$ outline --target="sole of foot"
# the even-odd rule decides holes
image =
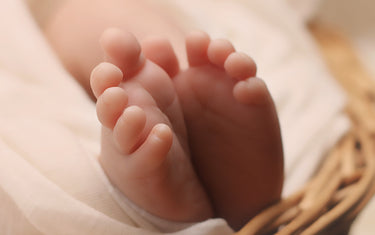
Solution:
[[[266,207],[280,199],[283,182],[283,154],[279,123],[275,107],[270,94],[263,80],[256,77],[256,66],[253,60],[245,54],[236,51],[230,42],[226,40],[211,40],[204,32],[193,32],[186,37],[186,46],[189,64],[189,68],[181,71],[177,68],[176,57],[170,45],[165,41],[160,41],[155,45],[147,45],[150,52],[149,58],[158,64],[170,74],[174,75],[173,81],[183,109],[189,140],[189,145],[194,165],[213,203],[216,216],[225,218],[234,229],[239,229],[254,216]]]
[[[91,86],[94,94],[97,98],[97,116],[103,126],[102,133],[102,147],[100,162],[111,182],[127,197],[136,204],[150,213],[165,219],[176,221],[190,222],[201,221],[212,216],[212,209],[207,196],[192,167],[187,144],[187,136],[183,116],[172,81],[164,70],[143,56],[141,47],[133,35],[116,29],[107,29],[102,36],[101,43],[108,61],[97,66],[93,71],[91,77]]]

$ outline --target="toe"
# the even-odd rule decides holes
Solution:
[[[255,77],[245,80],[241,81],[236,84],[233,89],[233,94],[237,101],[243,104],[250,105],[258,105],[267,104],[273,101],[270,95],[266,85],[262,79]]]
[[[123,76],[121,70],[114,65],[109,63],[104,62],[96,66],[93,70],[91,74],[90,80],[90,84],[93,92],[96,98],[97,98],[108,88],[118,86],[122,80]]]
[[[102,124],[104,126],[111,129],[115,126],[118,118],[120,117],[128,102],[128,96],[122,88],[116,87],[112,87],[105,90],[102,95],[98,98],[96,106],[97,114],[99,120]]]
[[[250,77],[254,77],[256,74],[256,69],[257,71],[256,65],[253,59],[247,55],[243,53],[239,52],[234,52],[229,55],[225,61],[224,66],[225,69],[228,75],[239,80],[243,80]]]
[[[228,40],[222,39],[215,39],[217,40],[212,40],[208,47],[207,53],[209,60],[211,63],[220,67],[224,67],[224,64],[228,56],[235,51],[234,47],[233,46]]]
[[[129,77],[133,76],[136,72],[140,70],[144,64],[145,60],[141,53],[141,47],[134,35],[128,32],[123,31],[115,28],[110,28],[105,31],[101,37],[100,41],[106,57],[108,61],[116,65],[121,69],[125,76],[125,77]]]
[[[171,148],[173,140],[173,136],[172,131],[168,125],[164,124],[156,124],[153,128],[148,136],[146,140],[132,156],[132,162],[134,169],[142,169],[146,171],[151,171],[158,167],[163,163],[166,158],[168,153]]]
[[[124,154],[130,154],[138,147],[141,140],[141,134],[145,126],[146,122],[146,114],[142,109],[137,106],[131,106],[126,108],[123,113],[118,120],[114,128],[113,134],[115,143],[116,143],[118,149]]]
[[[145,57],[161,67],[170,77],[174,77],[179,71],[179,65],[177,57],[170,42],[166,39],[161,37],[151,37],[153,38],[148,38],[142,42],[142,50]]]
[[[196,31],[189,34],[186,38],[186,46],[188,61],[190,66],[198,66],[203,65],[209,62],[207,54],[207,50],[210,43],[210,39],[208,35],[205,33],[200,31]]]

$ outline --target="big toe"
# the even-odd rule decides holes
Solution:
[[[141,69],[145,62],[145,60],[141,52],[141,47],[138,41],[133,34],[114,28],[107,29],[102,35],[100,42],[105,54],[106,59],[110,62],[118,66],[123,72],[126,77],[131,76]]]
[[[167,39],[160,37],[151,37],[146,39],[142,43],[142,50],[146,58],[158,65],[171,77],[174,77],[179,71],[179,63],[176,55],[171,44]]]
[[[194,31],[196,32],[191,32],[186,38],[186,48],[189,65],[193,67],[196,66],[200,66],[208,63],[209,62],[207,54],[207,52],[210,42],[211,41],[209,37],[206,33],[199,31]]]

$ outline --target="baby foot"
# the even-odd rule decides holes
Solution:
[[[262,80],[256,77],[256,67],[254,62],[246,55],[236,52],[231,44],[224,40],[217,40],[211,41],[206,34],[198,32],[189,35],[186,40],[188,59],[190,67],[175,78],[175,83],[184,113],[194,165],[208,192],[213,201],[214,208],[218,216],[226,218],[231,226],[238,229],[261,210],[278,200],[281,193],[283,178],[283,155],[279,124],[273,101],[266,86]]]
[[[134,36],[114,29],[109,29],[103,34],[102,45],[108,59],[116,65],[109,63],[102,63],[93,70],[91,77],[91,86],[94,94],[97,98],[97,110],[98,118],[102,124],[102,147],[100,159],[100,163],[113,184],[132,201],[142,208],[155,215],[168,220],[190,222],[205,220],[213,215],[208,198],[195,174],[190,161],[185,127],[181,110],[172,82],[163,69],[143,57],[138,43]]]
[[[235,51],[233,47],[227,40],[210,40],[206,34],[199,32],[188,35],[186,42],[188,59],[190,66],[187,70],[180,72],[173,78],[175,85],[183,110],[188,133],[190,149],[194,166],[213,203],[216,215],[225,218],[233,228],[239,229],[255,215],[267,206],[277,201],[280,197],[283,179],[283,154],[278,120],[273,101],[263,81],[256,77],[256,66],[252,59],[244,54]],[[149,57],[155,62],[168,71],[176,71],[175,66],[166,66],[165,61],[174,60],[175,56],[165,45],[163,50],[158,50],[158,58]]]

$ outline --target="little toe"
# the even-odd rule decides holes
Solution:
[[[122,88],[116,87],[112,87],[105,90],[102,95],[98,98],[96,106],[97,115],[99,120],[102,124],[104,126],[111,129],[115,126],[118,118],[120,117],[128,102],[128,96]]]
[[[224,67],[224,64],[228,56],[235,51],[235,49],[231,43],[227,40],[223,39],[215,39],[217,40],[212,40],[208,47],[207,53],[209,60],[212,64],[216,65],[222,68]]]
[[[114,140],[116,144],[118,149],[124,154],[130,154],[138,147],[141,140],[141,134],[145,126],[146,122],[146,115],[144,111],[140,107],[136,106],[131,106],[126,108],[123,113],[118,120],[114,128],[113,132]]]
[[[166,158],[168,153],[171,148],[173,140],[173,135],[172,131],[168,125],[164,124],[158,124],[153,127],[145,142],[133,153],[132,160],[131,165],[132,163],[132,168],[137,169],[142,169],[145,171],[151,171],[158,167],[163,163]]]
[[[134,35],[128,32],[118,29],[114,28],[110,28],[105,31],[102,35],[100,40],[102,48],[103,48],[108,61],[118,66],[123,72],[126,77],[130,77],[134,75],[137,71],[141,69],[145,62],[145,60],[141,52],[141,47]]]
[[[114,65],[106,62],[103,62],[96,66],[93,70],[91,74],[90,80],[90,84],[93,92],[96,98],[97,98],[108,88],[118,86],[122,80],[123,76],[121,70]]]
[[[210,39],[208,35],[208,34],[205,33],[200,31],[195,31],[197,32],[191,32],[186,38],[186,46],[188,61],[190,66],[198,66],[206,64],[209,62],[207,54],[207,50],[210,43]]]
[[[256,74],[257,68],[255,63],[253,59],[244,53],[238,52],[234,52],[229,55],[225,61],[224,66],[225,69],[228,75],[239,80],[243,80],[250,77],[254,77]]]
[[[167,39],[160,37],[152,37],[145,39],[142,43],[142,51],[146,58],[158,65],[172,78],[179,72],[179,63],[177,57],[171,44]]]
[[[273,101],[270,95],[267,87],[265,83],[262,79],[255,77],[253,77],[242,81],[240,81],[234,86],[233,90],[233,94],[236,100],[241,103],[247,105],[258,105],[267,104]]]

